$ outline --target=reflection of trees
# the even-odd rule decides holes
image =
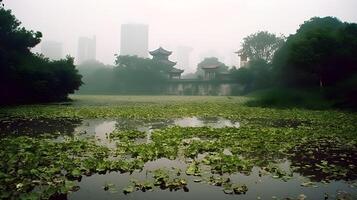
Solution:
[[[34,136],[46,133],[46,134],[50,134],[59,133],[66,135],[70,135],[74,133],[75,128],[81,124],[82,120],[78,119],[57,118],[57,119],[44,118],[34,119],[28,119],[26,118],[22,119],[16,118],[18,119],[8,119],[0,121],[0,134],[13,135],[27,135]]]
[[[264,126],[266,127],[270,127],[285,128],[283,127],[290,128],[297,128],[300,126],[311,126],[313,122],[305,120],[289,119],[278,119],[260,118],[251,118],[247,123],[254,125]]]
[[[342,142],[335,139],[329,138],[322,138],[320,139],[316,139],[299,145],[294,148],[290,159],[292,164],[290,165],[294,168],[294,172],[300,173],[302,175],[308,177],[313,181],[317,181],[340,180],[353,180],[357,179],[357,147],[352,145],[347,145]]]
[[[56,195],[52,195],[50,198],[50,200],[67,200],[68,199],[67,194],[55,194]]]
[[[157,129],[164,128],[174,123],[173,120],[168,119],[156,120],[143,120],[125,119],[119,119],[115,121],[117,122],[115,126],[117,130],[135,130],[139,128]]]

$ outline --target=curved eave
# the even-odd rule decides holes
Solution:
[[[169,73],[176,74],[181,74],[185,71],[180,69],[174,68],[170,70]]]
[[[151,53],[149,54],[153,56],[158,55],[168,55],[168,56],[172,54],[172,52],[170,51],[168,51],[164,49],[161,47],[159,47],[159,48],[153,51],[148,52]]]
[[[177,63],[178,62],[174,62],[167,60],[168,61],[164,60],[166,61],[159,61],[162,63],[170,67],[172,67],[176,65]]]

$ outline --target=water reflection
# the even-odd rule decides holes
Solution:
[[[240,173],[227,175],[233,182],[246,184],[250,190],[239,199],[269,199],[273,196],[295,198],[301,194],[305,194],[310,199],[323,199],[326,192],[334,199],[346,192],[356,197],[357,193],[355,188],[345,181],[357,180],[357,149],[347,149],[328,139],[322,139],[302,144],[293,149],[287,161],[277,164],[282,170],[292,170],[292,178],[285,181],[268,176],[261,176],[259,167],[253,167],[252,172],[247,175]],[[136,171],[132,174],[127,173],[123,174],[112,172],[102,175],[96,174],[92,176],[83,178],[79,185],[81,189],[77,192],[70,194],[68,199],[169,199],[237,199],[235,195],[227,195],[222,192],[222,188],[204,184],[196,183],[197,178],[185,175],[186,160],[170,160],[162,158],[157,160],[146,163],[143,171]],[[81,120],[59,119],[54,120],[48,119],[27,120],[23,119],[6,119],[0,120],[0,134],[31,135],[36,135],[44,133],[59,133],[63,135],[73,134],[82,137],[95,137],[99,144],[115,147],[114,143],[108,139],[108,135],[115,130],[138,130],[146,133],[146,138],[136,141],[140,143],[151,143],[151,135],[154,130],[170,126],[193,127],[205,127],[219,128],[228,127],[239,128],[241,123],[222,118],[210,118],[189,117],[176,119],[149,121],[122,119],[97,119]],[[188,179],[189,194],[182,191],[172,193],[167,190],[142,193],[138,192],[125,196],[122,192],[122,188],[126,187],[133,178],[141,180],[150,179],[148,171],[164,167],[168,169],[177,168],[182,170],[181,177]],[[304,122],[290,121],[271,122],[270,126],[281,126],[296,127],[304,125]],[[105,191],[102,186],[107,183],[113,183],[117,189],[116,193]],[[314,181],[314,187],[301,187],[301,181]],[[226,148],[221,151],[226,156],[235,156],[230,149]],[[64,199],[68,196],[61,195],[53,199]],[[330,181],[326,185],[322,181]],[[257,152],[252,152],[257,157]],[[213,174],[205,174],[209,177]]]
[[[94,119],[90,120],[83,120],[80,126],[76,127],[75,131],[72,133],[77,135],[86,136],[93,136],[96,138],[99,143],[104,144],[110,146],[114,146],[114,144],[112,144],[108,138],[108,135],[115,130],[117,122],[114,120],[109,120]]]
[[[235,122],[224,118],[204,118],[192,117],[189,117],[185,118],[175,119],[172,124],[182,127],[205,127],[219,128],[230,127],[239,128],[240,125],[239,122]]]
[[[114,142],[108,139],[109,134],[115,130],[136,130],[144,132],[147,134],[146,139],[138,139],[138,143],[151,143],[151,134],[154,130],[164,128],[169,126],[192,127],[208,127],[217,128],[230,127],[239,128],[239,122],[232,121],[221,117],[217,118],[184,117],[184,118],[161,120],[147,121],[131,119],[87,119],[83,120],[79,119],[69,119],[65,118],[51,119],[9,119],[11,118],[0,119],[0,134],[13,135],[27,135],[34,136],[46,133],[53,137],[57,137],[60,136],[59,141],[65,135],[74,135],[86,137],[94,136],[98,141],[100,143],[114,148],[115,144]]]
[[[257,199],[278,199],[282,198],[289,199],[296,199],[303,194],[308,199],[324,199],[327,193],[331,199],[337,199],[338,195],[348,195],[352,200],[357,194],[355,188],[349,187],[345,182],[339,181],[333,181],[328,184],[320,183],[315,183],[315,187],[301,187],[301,181],[307,179],[297,173],[294,173],[292,179],[285,181],[268,176],[259,176],[262,169],[258,167],[254,167],[249,175],[238,173],[230,175],[224,175],[224,177],[229,178],[232,183],[245,183],[249,189],[245,195],[236,196],[224,194],[223,187],[204,184],[209,178],[211,174],[204,174],[200,177],[187,176],[184,172],[186,164],[177,160],[169,160],[164,158],[158,160],[146,163],[143,171],[136,171],[132,174],[126,173],[122,174],[115,172],[111,172],[104,175],[95,175],[83,178],[79,185],[81,189],[77,193],[72,193],[67,197],[70,199],[139,199],[159,200],[170,199],[176,200],[187,199],[205,199],[209,200],[222,199],[242,199],[246,200]],[[161,168],[174,172],[181,168],[182,172],[178,177],[186,179],[188,183],[189,193],[187,193],[182,190],[176,191],[163,190],[155,187],[153,191],[145,192],[139,191],[125,195],[122,191],[126,187],[131,184],[131,180],[146,181],[153,181],[150,171]],[[114,184],[114,192],[105,191],[102,186],[108,183]],[[284,168],[289,168],[289,162],[285,162],[280,164]],[[198,184],[197,179],[202,179]]]
[[[50,134],[55,135],[59,134],[64,135],[69,135],[75,133],[75,128],[82,125],[82,120],[78,119],[73,119],[61,118],[55,119],[41,118],[37,119],[19,118],[2,118],[0,121],[0,135],[22,135],[35,136],[43,134]]]
[[[295,119],[276,119],[258,118],[250,118],[246,123],[258,125],[268,127],[274,127],[279,128],[283,127],[290,128],[297,128],[303,126],[308,126],[312,125],[312,123],[311,121]]]
[[[299,173],[306,177],[309,177],[313,181],[319,182],[321,181],[340,180],[344,180],[348,181],[357,179],[357,148],[349,147],[347,145],[328,138],[319,138],[321,139],[310,140],[309,142],[303,143],[297,146],[292,150],[292,154],[290,157],[294,171]]]

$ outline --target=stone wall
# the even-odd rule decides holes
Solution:
[[[241,87],[239,84],[228,82],[223,82],[201,81],[196,81],[198,80],[188,81],[184,79],[183,80],[173,81],[168,84],[167,89],[167,94],[174,95],[199,95],[204,96],[209,95],[226,96],[235,95],[241,91]]]

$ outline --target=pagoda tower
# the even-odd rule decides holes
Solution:
[[[248,63],[249,59],[247,55],[242,52],[242,50],[235,52],[234,53],[238,55],[240,59],[240,67],[246,67]]]
[[[157,49],[148,53],[153,56],[152,60],[158,61],[168,66],[169,70],[167,72],[170,79],[181,79],[181,75],[184,71],[185,70],[178,69],[173,67],[177,64],[177,63],[169,60],[169,56],[173,53],[170,51],[168,51],[164,49],[161,47],[160,47]]]

